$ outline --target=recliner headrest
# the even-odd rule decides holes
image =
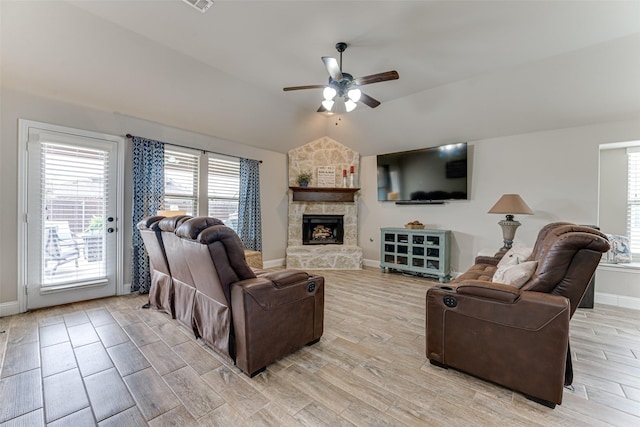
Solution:
[[[161,230],[165,232],[169,232],[173,233],[179,226],[193,217],[189,215],[176,215],[178,216],[167,217],[161,220],[158,225]]]
[[[201,244],[206,245],[212,250],[221,245],[226,253],[226,257],[215,257],[212,251],[212,257],[221,280],[224,287],[235,281],[256,277],[254,273],[246,262],[244,251],[244,245],[234,230],[222,224],[218,224],[203,229],[194,240]],[[176,232],[177,236],[182,234],[185,224]]]
[[[145,230],[150,229],[154,231],[158,231],[158,222],[165,218],[164,216],[152,216],[145,218],[137,223],[137,229],[141,230]]]
[[[223,221],[216,218],[210,217],[196,217],[188,220],[181,224],[175,231],[176,235],[182,238],[185,238],[193,240],[197,240],[198,236],[202,231],[211,226],[216,225],[224,225]]]
[[[610,246],[606,236],[593,228],[569,224],[565,224],[555,228],[547,233],[539,247],[537,257],[538,265],[533,277],[520,289],[542,292],[551,292],[565,277],[570,268],[572,263],[578,252],[589,251],[596,254],[606,252]]]

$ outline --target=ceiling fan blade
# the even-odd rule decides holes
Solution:
[[[398,72],[394,70],[385,72],[357,78],[355,80],[356,85],[364,85],[386,81],[399,79]]]
[[[302,90],[307,89],[316,89],[323,88],[326,86],[324,85],[305,85],[307,86],[303,86],[287,87],[283,88],[283,91]]]
[[[361,92],[361,96],[359,101],[372,108],[375,108],[380,105],[380,101],[377,100]]]
[[[336,81],[340,81],[343,80],[343,76],[339,66],[338,62],[335,58],[331,57],[322,57],[322,61],[323,61],[328,72],[332,79]]]

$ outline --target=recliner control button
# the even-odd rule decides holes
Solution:
[[[444,304],[448,307],[456,307],[457,305],[457,301],[455,297],[448,295],[446,296],[444,296],[443,300]]]
[[[315,282],[310,282],[308,285],[308,289],[307,287],[308,292],[312,292],[314,291],[316,286],[315,287]]]

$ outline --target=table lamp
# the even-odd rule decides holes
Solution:
[[[506,218],[498,222],[498,223],[502,229],[504,246],[499,251],[508,251],[512,246],[516,231],[516,229],[522,224],[514,219],[514,214],[533,214],[533,212],[520,196],[517,194],[504,194],[487,213],[500,214],[506,214]]]

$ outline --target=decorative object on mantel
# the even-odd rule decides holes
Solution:
[[[350,182],[349,186],[350,188],[354,188],[356,187],[355,182],[355,168],[352,164],[350,167]]]
[[[307,187],[311,181],[312,177],[312,172],[302,171],[298,174],[297,178],[297,182],[300,187]]]
[[[335,167],[331,166],[319,166],[317,169],[317,187],[325,187],[334,188],[336,185]]]
[[[426,226],[419,221],[415,220],[406,224],[405,223],[405,228],[410,229],[424,229],[425,227]]]
[[[498,222],[503,232],[503,238],[504,246],[499,250],[504,252],[508,251],[512,246],[516,231],[516,229],[522,224],[514,219],[514,214],[533,214],[533,212],[520,196],[517,194],[504,194],[488,212],[488,213],[499,214],[506,214],[506,218]]]

